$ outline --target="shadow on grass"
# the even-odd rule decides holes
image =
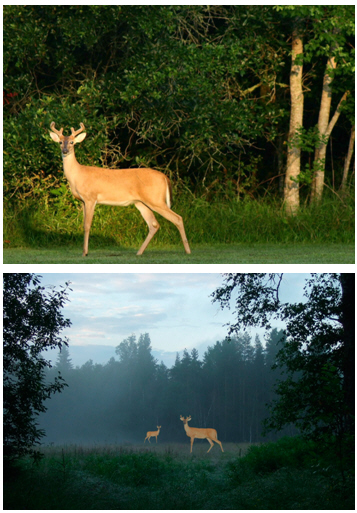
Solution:
[[[45,219],[38,219],[39,213],[32,208],[24,208],[16,214],[16,239],[20,240],[22,244],[29,248],[53,248],[55,245],[60,247],[67,246],[78,247],[79,251],[82,249],[84,235],[83,230],[79,231],[77,226],[73,226],[73,232],[69,233],[63,230],[59,227],[57,230],[54,228],[46,228],[45,223]],[[115,237],[99,234],[94,231],[90,235],[90,242],[95,247],[105,247],[119,245]]]

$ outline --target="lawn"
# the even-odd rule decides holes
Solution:
[[[50,248],[4,248],[3,259],[4,264],[355,264],[355,249],[353,244],[293,243],[243,243],[241,244],[191,244],[192,255],[186,255],[181,246],[173,247],[148,248],[142,256],[136,256],[137,248],[124,248],[116,246],[102,246],[98,248],[91,248],[88,256],[83,259],[81,246],[61,246]]]

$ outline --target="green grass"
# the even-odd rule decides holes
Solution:
[[[346,474],[344,482],[333,464],[327,465],[313,446],[293,439],[279,446],[279,442],[254,448],[253,454],[246,444],[224,444],[224,454],[216,446],[207,454],[207,443],[196,441],[193,448],[193,454],[189,454],[189,444],[152,444],[146,447],[141,445],[123,446],[46,448],[43,460],[36,464],[26,458],[22,459],[16,472],[6,475],[4,486],[4,509],[47,509],[178,509],[319,509],[354,509],[352,472]]]
[[[161,227],[142,257],[135,257],[147,234],[147,226],[135,207],[119,208],[100,205],[96,209],[89,239],[89,256],[83,260],[81,255],[83,242],[82,213],[79,203],[73,200],[67,188],[63,186],[63,195],[54,199],[49,196],[40,197],[37,201],[30,199],[24,203],[11,204],[4,201],[4,263],[97,264],[228,264],[232,263],[247,264],[273,263],[286,264],[354,264],[354,200],[349,197],[346,203],[335,197],[325,200],[320,207],[303,207],[296,216],[287,216],[282,207],[275,199],[238,201],[217,196],[209,201],[201,197],[194,197],[186,192],[177,195],[174,210],[182,215],[192,254],[186,255],[177,229],[170,222],[157,215]]]
[[[98,248],[94,246],[87,257],[81,257],[82,249],[80,245],[76,246],[37,249],[31,248],[5,248],[3,256],[4,264],[159,264],[276,264],[353,264],[355,260],[354,245],[350,244],[262,244],[217,244],[213,245],[196,244],[191,247],[192,255],[186,255],[182,247],[148,248],[142,256],[136,256],[137,248],[123,248],[115,246],[102,247]]]

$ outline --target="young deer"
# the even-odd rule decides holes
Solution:
[[[88,255],[88,242],[90,229],[96,204],[103,204],[121,206],[135,205],[148,225],[149,233],[136,255],[141,255],[144,251],[160,226],[155,217],[153,211],[158,213],[173,223],[179,230],[186,253],[190,254],[190,249],[185,232],[182,217],[171,210],[171,186],[169,178],[159,171],[149,168],[121,169],[109,169],[82,165],[77,162],[74,150],[74,145],[83,141],[86,136],[84,124],[80,123],[80,129],[76,131],[71,127],[71,136],[63,136],[63,127],[58,131],[52,121],[50,135],[54,142],[59,143],[62,152],[64,173],[69,182],[72,194],[83,203],[84,225],[84,238],[83,257]]]
[[[217,438],[217,430],[210,428],[195,428],[188,426],[188,421],[192,420],[190,416],[186,418],[180,416],[180,420],[184,422],[184,428],[188,437],[190,437],[191,441],[191,448],[190,452],[192,453],[192,448],[195,437],[201,439],[206,438],[210,444],[210,447],[207,452],[208,453],[214,445],[212,442],[213,441],[220,445],[222,452],[224,452],[221,442]]]
[[[150,438],[152,437],[156,437],[156,444],[157,442],[157,437],[159,434],[161,426],[157,426],[158,430],[158,431],[151,432],[147,432],[147,435],[145,439],[144,440],[144,444],[147,439],[148,439],[148,440],[150,444]]]

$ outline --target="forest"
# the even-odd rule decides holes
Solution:
[[[81,232],[81,205],[73,197],[63,178],[59,149],[48,136],[52,120],[67,133],[83,123],[88,133],[85,142],[76,148],[79,163],[111,168],[152,167],[166,174],[172,182],[177,211],[183,215],[191,243],[280,242],[351,243],[354,239],[354,170],[352,158],[354,143],[354,5],[292,6],[125,6],[8,6],[4,7],[4,233],[7,247],[67,246],[77,242]],[[133,209],[99,208],[93,224],[94,245],[138,245],[147,229]],[[152,244],[171,244],[179,239],[175,228],[165,227]]]
[[[283,333],[273,328],[263,346],[258,336],[253,343],[249,334],[239,335],[229,340],[219,341],[204,354],[203,361],[199,360],[197,350],[185,351],[181,357],[177,356],[174,366],[170,369],[153,359],[149,334],[141,334],[138,339],[133,335],[119,344],[115,350],[116,355],[105,365],[96,364],[91,361],[74,369],[70,359],[70,348],[63,347],[55,366],[47,372],[51,382],[59,371],[68,385],[61,394],[54,395],[46,404],[47,412],[38,417],[39,427],[45,429],[46,434],[45,443],[143,443],[147,431],[156,431],[158,425],[162,426],[158,440],[162,442],[188,441],[179,415],[192,417],[191,425],[199,427],[211,426],[216,429],[222,442],[257,442],[277,439],[276,435],[262,436],[263,421],[268,415],[267,404],[275,397],[274,385],[281,373],[271,369],[277,352],[284,339]],[[297,430],[292,427],[282,433],[296,434]]]

